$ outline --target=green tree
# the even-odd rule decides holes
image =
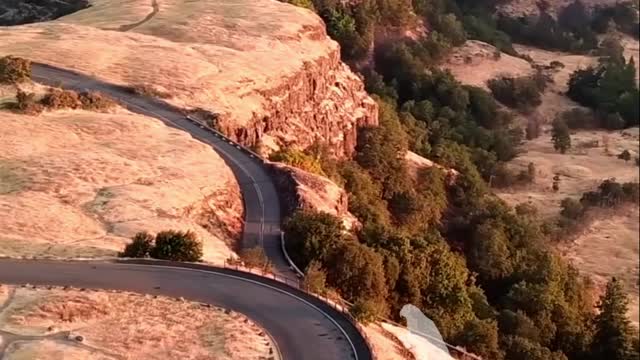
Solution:
[[[284,222],[283,227],[285,234],[287,249],[298,266],[304,269],[314,260],[324,263],[333,247],[342,242],[345,237],[344,228],[340,220],[336,217],[327,213],[302,210],[296,212]]]
[[[202,244],[197,238],[195,233],[191,231],[179,231],[170,230],[157,233],[155,239],[155,246],[151,250],[149,255],[153,258],[174,261],[195,262],[200,261],[203,255],[203,249]]]
[[[456,340],[456,343],[464,347],[467,351],[480,356],[485,359],[500,360],[504,358],[504,354],[501,350],[498,341],[498,327],[496,322],[492,320],[483,320],[473,319],[466,324],[464,329]]]
[[[154,237],[150,234],[146,232],[139,232],[134,235],[131,243],[127,244],[123,252],[118,254],[119,257],[134,258],[146,258],[150,256],[150,253],[154,245]]]
[[[380,302],[384,302],[387,292],[383,261],[382,257],[370,248],[355,241],[344,241],[339,244],[333,249],[332,253],[325,264],[327,269],[327,278],[330,284],[336,288],[345,298],[354,301],[359,299]]]
[[[621,282],[614,278],[607,284],[605,293],[600,299],[598,306],[599,312],[595,320],[595,332],[591,348],[591,359],[629,360],[638,358],[638,353],[633,344],[634,335],[629,321],[627,317],[628,301],[625,291]]]
[[[552,127],[552,140],[554,145],[554,149],[564,154],[567,150],[571,148],[571,139],[569,129],[566,123],[562,119],[558,118],[553,121]]]

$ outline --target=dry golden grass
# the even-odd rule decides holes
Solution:
[[[50,290],[18,288],[15,296],[0,316],[0,329],[21,335],[46,336],[61,331],[71,331],[72,336],[81,335],[84,339],[82,343],[89,346],[88,350],[65,346],[65,342],[46,340],[24,342],[10,348],[10,359],[106,359],[261,359],[267,357],[271,344],[262,329],[242,315],[235,313],[226,314],[222,309],[185,301],[127,293],[54,289]]]
[[[487,89],[487,81],[501,75],[521,76],[525,76],[533,73],[531,65],[525,60],[502,53],[499,59],[494,58],[495,47],[489,44],[475,40],[469,40],[461,47],[455,48],[442,67],[449,70],[457,79],[464,84],[481,87]]]
[[[548,133],[537,139],[526,143],[523,148],[524,153],[511,162],[511,166],[518,170],[524,169],[530,161],[536,165],[536,179],[534,184],[513,189],[499,190],[498,195],[512,205],[523,202],[534,204],[544,218],[552,218],[559,215],[561,200],[567,197],[578,198],[585,192],[595,190],[602,181],[612,177],[621,182],[638,181],[638,168],[633,161],[626,162],[614,156],[625,150],[629,150],[634,156],[638,156],[638,128],[622,132],[582,131],[572,135],[573,149],[564,155],[554,151]],[[638,319],[638,259],[640,255],[638,244],[640,234],[638,226],[638,209],[630,207],[624,210],[616,212],[596,210],[589,214],[590,223],[584,230],[570,245],[561,247],[563,254],[583,272],[592,277],[601,287],[612,275],[621,278],[625,281],[632,301],[630,317],[637,325]],[[552,179],[555,174],[561,175],[560,188],[558,192],[551,191]],[[579,144],[598,140],[599,146],[595,148],[580,148]],[[602,139],[609,139],[609,156],[605,151]]]
[[[629,316],[637,327],[639,320],[638,306],[639,302],[639,266],[638,262],[640,251],[639,239],[640,229],[639,223],[640,213],[636,206],[629,206],[613,211],[595,211],[589,216],[595,218],[575,240],[572,244],[563,248],[563,254],[583,272],[591,276],[599,288],[603,289],[605,284],[612,276],[622,280],[629,292],[631,301]]]
[[[160,121],[120,110],[110,114],[99,114],[81,111],[62,111],[34,117],[2,112],[0,152],[0,209],[0,254],[10,256],[91,257],[112,256],[122,249],[132,235],[143,230],[154,232],[169,229],[194,230],[204,242],[204,260],[220,262],[232,255],[232,248],[241,229],[242,204],[236,179],[222,159],[209,147],[192,139],[189,135],[164,125]]]
[[[637,129],[624,130],[625,136],[620,132],[592,131],[581,131],[572,135],[573,148],[565,155],[555,151],[551,142],[549,130],[539,138],[525,143],[522,149],[522,154],[512,161],[509,165],[516,171],[525,169],[530,162],[534,163],[536,170],[536,179],[534,184],[513,189],[499,190],[497,194],[509,203],[513,205],[523,202],[529,202],[537,207],[544,217],[558,215],[561,200],[567,197],[580,197],[584,192],[594,190],[604,179],[615,178],[621,182],[638,181],[638,168],[633,161],[626,162],[615,157],[624,150],[628,150],[635,156],[639,155],[638,133]],[[561,177],[559,192],[553,192],[551,187],[555,173]],[[581,148],[580,144],[598,140],[599,146],[595,148]],[[604,152],[603,139],[608,139],[609,145],[609,155]]]
[[[174,95],[169,101],[179,106],[198,107],[225,114],[237,124],[243,125],[256,114],[263,112],[263,103],[274,100],[264,93],[284,83],[286,78],[305,67],[307,63],[336,53],[337,44],[325,36],[324,26],[319,18],[308,10],[275,1],[236,0],[220,1],[159,0],[159,12],[149,21],[126,33],[110,30],[142,20],[151,10],[151,0],[95,0],[92,7],[51,22],[0,29],[0,55],[11,54],[50,64],[72,69],[119,84],[143,84]]]

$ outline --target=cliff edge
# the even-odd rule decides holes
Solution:
[[[89,74],[117,84],[139,86],[166,99],[169,103],[189,109],[203,109],[216,115],[215,126],[237,141],[249,146],[255,145],[263,134],[268,134],[281,144],[305,147],[315,141],[326,142],[337,155],[349,155],[355,147],[357,126],[377,124],[376,104],[367,95],[359,78],[340,61],[339,46],[327,36],[324,25],[320,18],[308,10],[271,0],[198,1],[176,0],[135,0],[124,2],[109,0],[93,0],[90,7],[50,22],[0,28],[0,55],[11,54]]]

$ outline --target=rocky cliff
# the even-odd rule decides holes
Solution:
[[[306,147],[316,141],[327,143],[338,156],[350,156],[356,146],[357,127],[377,124],[377,105],[365,92],[361,81],[340,59],[339,51],[335,49],[315,61],[306,63],[304,67],[287,79],[280,85],[261,93],[266,100],[263,112],[254,114],[248,124],[239,126],[234,120],[233,115],[218,117],[218,125],[222,131],[238,142],[249,146],[257,144],[264,134],[275,137],[280,144]]]
[[[215,125],[235,140],[249,146],[254,145],[266,134],[277,146],[290,145],[305,147],[317,140],[328,143],[337,155],[347,155],[354,149],[357,126],[377,124],[376,104],[368,97],[359,78],[340,61],[338,44],[328,37],[322,20],[311,11],[271,0],[199,1],[177,0],[158,0],[152,4],[149,0],[118,2],[107,0],[92,0],[92,7],[51,22],[5,28],[0,28],[0,54],[12,54],[90,74],[111,82],[126,85],[142,85],[160,94],[166,94],[168,102],[186,109],[199,109],[216,114]]]
[[[279,193],[282,210],[284,216],[290,216],[295,210],[308,210],[324,212],[338,217],[342,219],[346,229],[351,230],[359,227],[360,223],[348,210],[348,195],[346,191],[330,180],[322,176],[316,175],[287,165],[276,163],[270,163],[269,169],[274,180]]]

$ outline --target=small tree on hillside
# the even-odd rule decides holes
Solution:
[[[631,160],[631,153],[627,150],[626,149],[618,155],[618,159],[621,159],[627,162],[630,160]]]
[[[633,342],[633,331],[631,327],[629,319],[627,318],[628,300],[621,282],[613,278],[607,285],[605,294],[601,298],[598,305],[599,313],[595,320],[595,332],[592,344],[591,352],[594,359],[621,360],[638,359],[637,349],[634,349]]]
[[[155,246],[150,252],[151,257],[164,260],[193,262],[200,261],[203,255],[202,244],[197,238],[194,232],[188,231],[187,232],[170,230],[168,231],[162,231],[156,235]]]
[[[571,141],[569,129],[566,123],[562,120],[558,118],[559,119],[554,120],[552,127],[552,140],[554,145],[554,149],[561,152],[563,155],[567,150],[571,148]]]

